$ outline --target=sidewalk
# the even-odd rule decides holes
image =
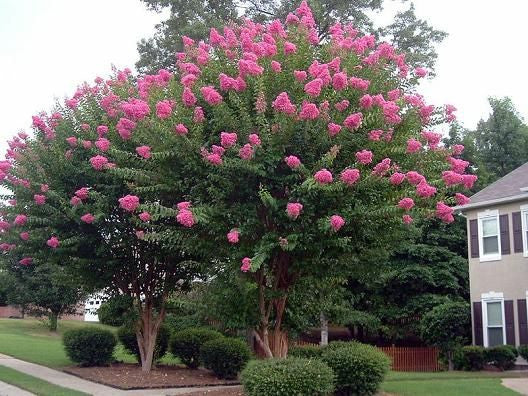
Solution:
[[[11,385],[0,381],[0,396],[33,396],[35,395],[31,393],[24,390]]]
[[[518,392],[522,395],[528,395],[528,378],[508,378],[506,379],[502,379],[502,385],[510,389],[514,390]]]
[[[60,386],[72,389],[96,396],[155,396],[178,395],[184,395],[193,392],[209,390],[212,387],[200,388],[180,388],[132,390],[128,391],[120,390],[104,385],[85,380],[75,376],[43,366],[23,361],[6,355],[0,354],[0,365],[5,366]],[[3,393],[0,386],[0,395],[27,396],[32,394],[27,392],[23,393]],[[218,386],[213,389],[220,389],[229,388],[229,386]],[[16,390],[21,391],[13,387]]]

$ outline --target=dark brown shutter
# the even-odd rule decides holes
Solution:
[[[508,214],[504,214],[499,216],[500,233],[501,243],[501,254],[506,255],[510,254],[511,253],[510,248],[510,242],[509,221]]]
[[[476,345],[483,346],[483,335],[482,312],[482,302],[473,302],[473,314],[474,336],[474,344]]]
[[[506,339],[506,343],[509,345],[515,345],[515,334],[514,319],[514,315],[513,300],[504,301],[505,317]]]
[[[513,237],[514,253],[518,253],[523,252],[522,230],[521,213],[522,212],[516,212],[512,213],[512,219]]]
[[[517,299],[518,311],[519,333],[519,341],[520,345],[528,345],[528,327],[526,299]]]
[[[475,218],[475,220],[470,220],[469,224],[470,238],[470,246],[471,258],[475,258],[479,257],[479,248],[478,227],[478,222]]]

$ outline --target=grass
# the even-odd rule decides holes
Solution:
[[[39,396],[86,396],[89,394],[61,387],[50,383],[44,380],[22,373],[8,367],[0,366],[0,380],[7,383],[26,390]]]
[[[0,318],[0,353],[12,356],[19,359],[53,368],[59,368],[75,364],[66,356],[62,343],[62,335],[66,330],[87,326],[94,326],[104,328],[116,333],[117,328],[96,323],[60,320],[58,331],[55,333],[48,330],[43,322],[35,319],[6,319]],[[119,343],[114,353],[114,355],[117,360],[129,363],[136,363],[135,357],[127,353]],[[175,364],[179,361],[169,354],[161,360],[165,364]]]
[[[518,393],[503,386],[500,378],[481,378],[479,379],[444,379],[422,380],[407,381],[403,380],[385,382],[382,387],[383,391],[400,396],[467,396],[471,395],[500,396],[511,396],[518,395]]]

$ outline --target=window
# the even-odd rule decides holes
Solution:
[[[498,345],[505,345],[505,332],[504,303],[503,294],[491,292],[482,295],[483,322],[484,344],[485,347],[490,347]]]
[[[500,243],[499,218],[499,214],[497,210],[483,212],[478,214],[479,251],[480,261],[485,261],[500,260],[501,258]]]
[[[528,205],[525,205],[521,206],[521,215],[522,223],[523,247],[524,257],[528,257]]]

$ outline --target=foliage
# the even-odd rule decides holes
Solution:
[[[234,379],[246,365],[250,358],[251,353],[246,342],[235,338],[220,337],[208,341],[203,344],[200,349],[200,358],[205,368],[212,370],[218,378],[230,379]]]
[[[292,358],[285,359],[251,360],[241,374],[241,381],[243,385],[245,394],[249,396],[264,396],[268,395],[289,396],[305,395],[322,396],[332,394],[334,387],[334,375],[331,369],[324,363],[319,360],[312,359]]]
[[[320,358],[322,354],[323,348],[316,346],[307,345],[303,346],[294,346],[289,348],[288,352],[288,356],[291,357],[304,358],[309,359]]]
[[[484,353],[485,361],[500,369],[505,370],[513,368],[516,359],[516,355],[513,351],[511,347],[507,345],[501,345],[485,349]]]
[[[156,32],[152,38],[141,40],[138,44],[140,59],[135,65],[141,72],[154,72],[162,68],[169,69],[173,67],[173,58],[175,53],[183,50],[184,46],[178,38],[182,34],[198,41],[207,38],[211,27],[219,29],[230,22],[239,18],[239,10],[243,11],[241,17],[248,17],[260,23],[270,22],[275,19],[285,20],[288,13],[300,2],[288,0],[271,2],[260,0],[253,1],[241,6],[234,1],[216,0],[203,2],[175,0],[166,1],[154,0],[143,0],[149,9],[158,12],[168,8],[170,16],[156,27]],[[406,54],[407,61],[414,66],[422,66],[433,70],[437,57],[435,46],[441,43],[447,35],[445,32],[435,29],[426,21],[417,18],[412,2],[408,8],[397,13],[391,23],[376,30],[375,34]],[[345,23],[352,22],[355,28],[364,33],[374,30],[373,16],[383,9],[384,0],[355,0],[346,3],[334,2],[326,0],[313,0],[309,2],[313,10],[315,19],[318,23],[318,35],[321,40],[328,39],[331,26],[337,22]]]
[[[125,350],[134,355],[139,363],[142,363],[137,340],[136,331],[129,325],[124,325],[119,328],[117,332],[117,337],[120,343],[124,346]],[[168,327],[162,325],[157,334],[155,348],[153,357],[153,361],[156,362],[163,358],[168,349],[170,334]]]
[[[113,332],[95,327],[85,327],[83,328],[69,330],[63,334],[63,341],[64,347],[69,358],[82,366],[99,366],[106,365],[112,361],[113,357],[113,352],[117,342]]]
[[[457,369],[467,370],[472,371],[478,371],[482,369],[484,365],[485,361],[485,349],[480,346],[465,346],[460,349],[460,353],[461,357]]]
[[[421,321],[422,336],[423,340],[431,345],[438,346],[443,352],[447,354],[450,364],[450,369],[452,364],[452,353],[459,347],[468,341],[467,334],[467,329],[470,328],[470,311],[469,304],[462,302],[447,302],[437,306],[424,316]]]
[[[121,326],[132,321],[134,316],[133,309],[133,301],[131,297],[127,295],[116,295],[103,302],[97,312],[100,323],[112,326]]]
[[[518,353],[523,359],[528,360],[528,345],[520,345],[517,349]]]
[[[326,348],[322,355],[322,359],[334,372],[336,376],[336,394],[341,395],[374,395],[378,391],[381,384],[390,367],[390,359],[382,352],[374,346],[357,343],[348,343],[348,345],[342,345],[335,344],[334,347]]]
[[[189,328],[190,329],[183,330],[173,333],[170,339],[170,350],[173,355],[179,357],[186,366],[193,369],[197,368],[200,364],[200,349],[202,345],[211,340],[223,337],[223,335],[216,331],[207,329]]]

